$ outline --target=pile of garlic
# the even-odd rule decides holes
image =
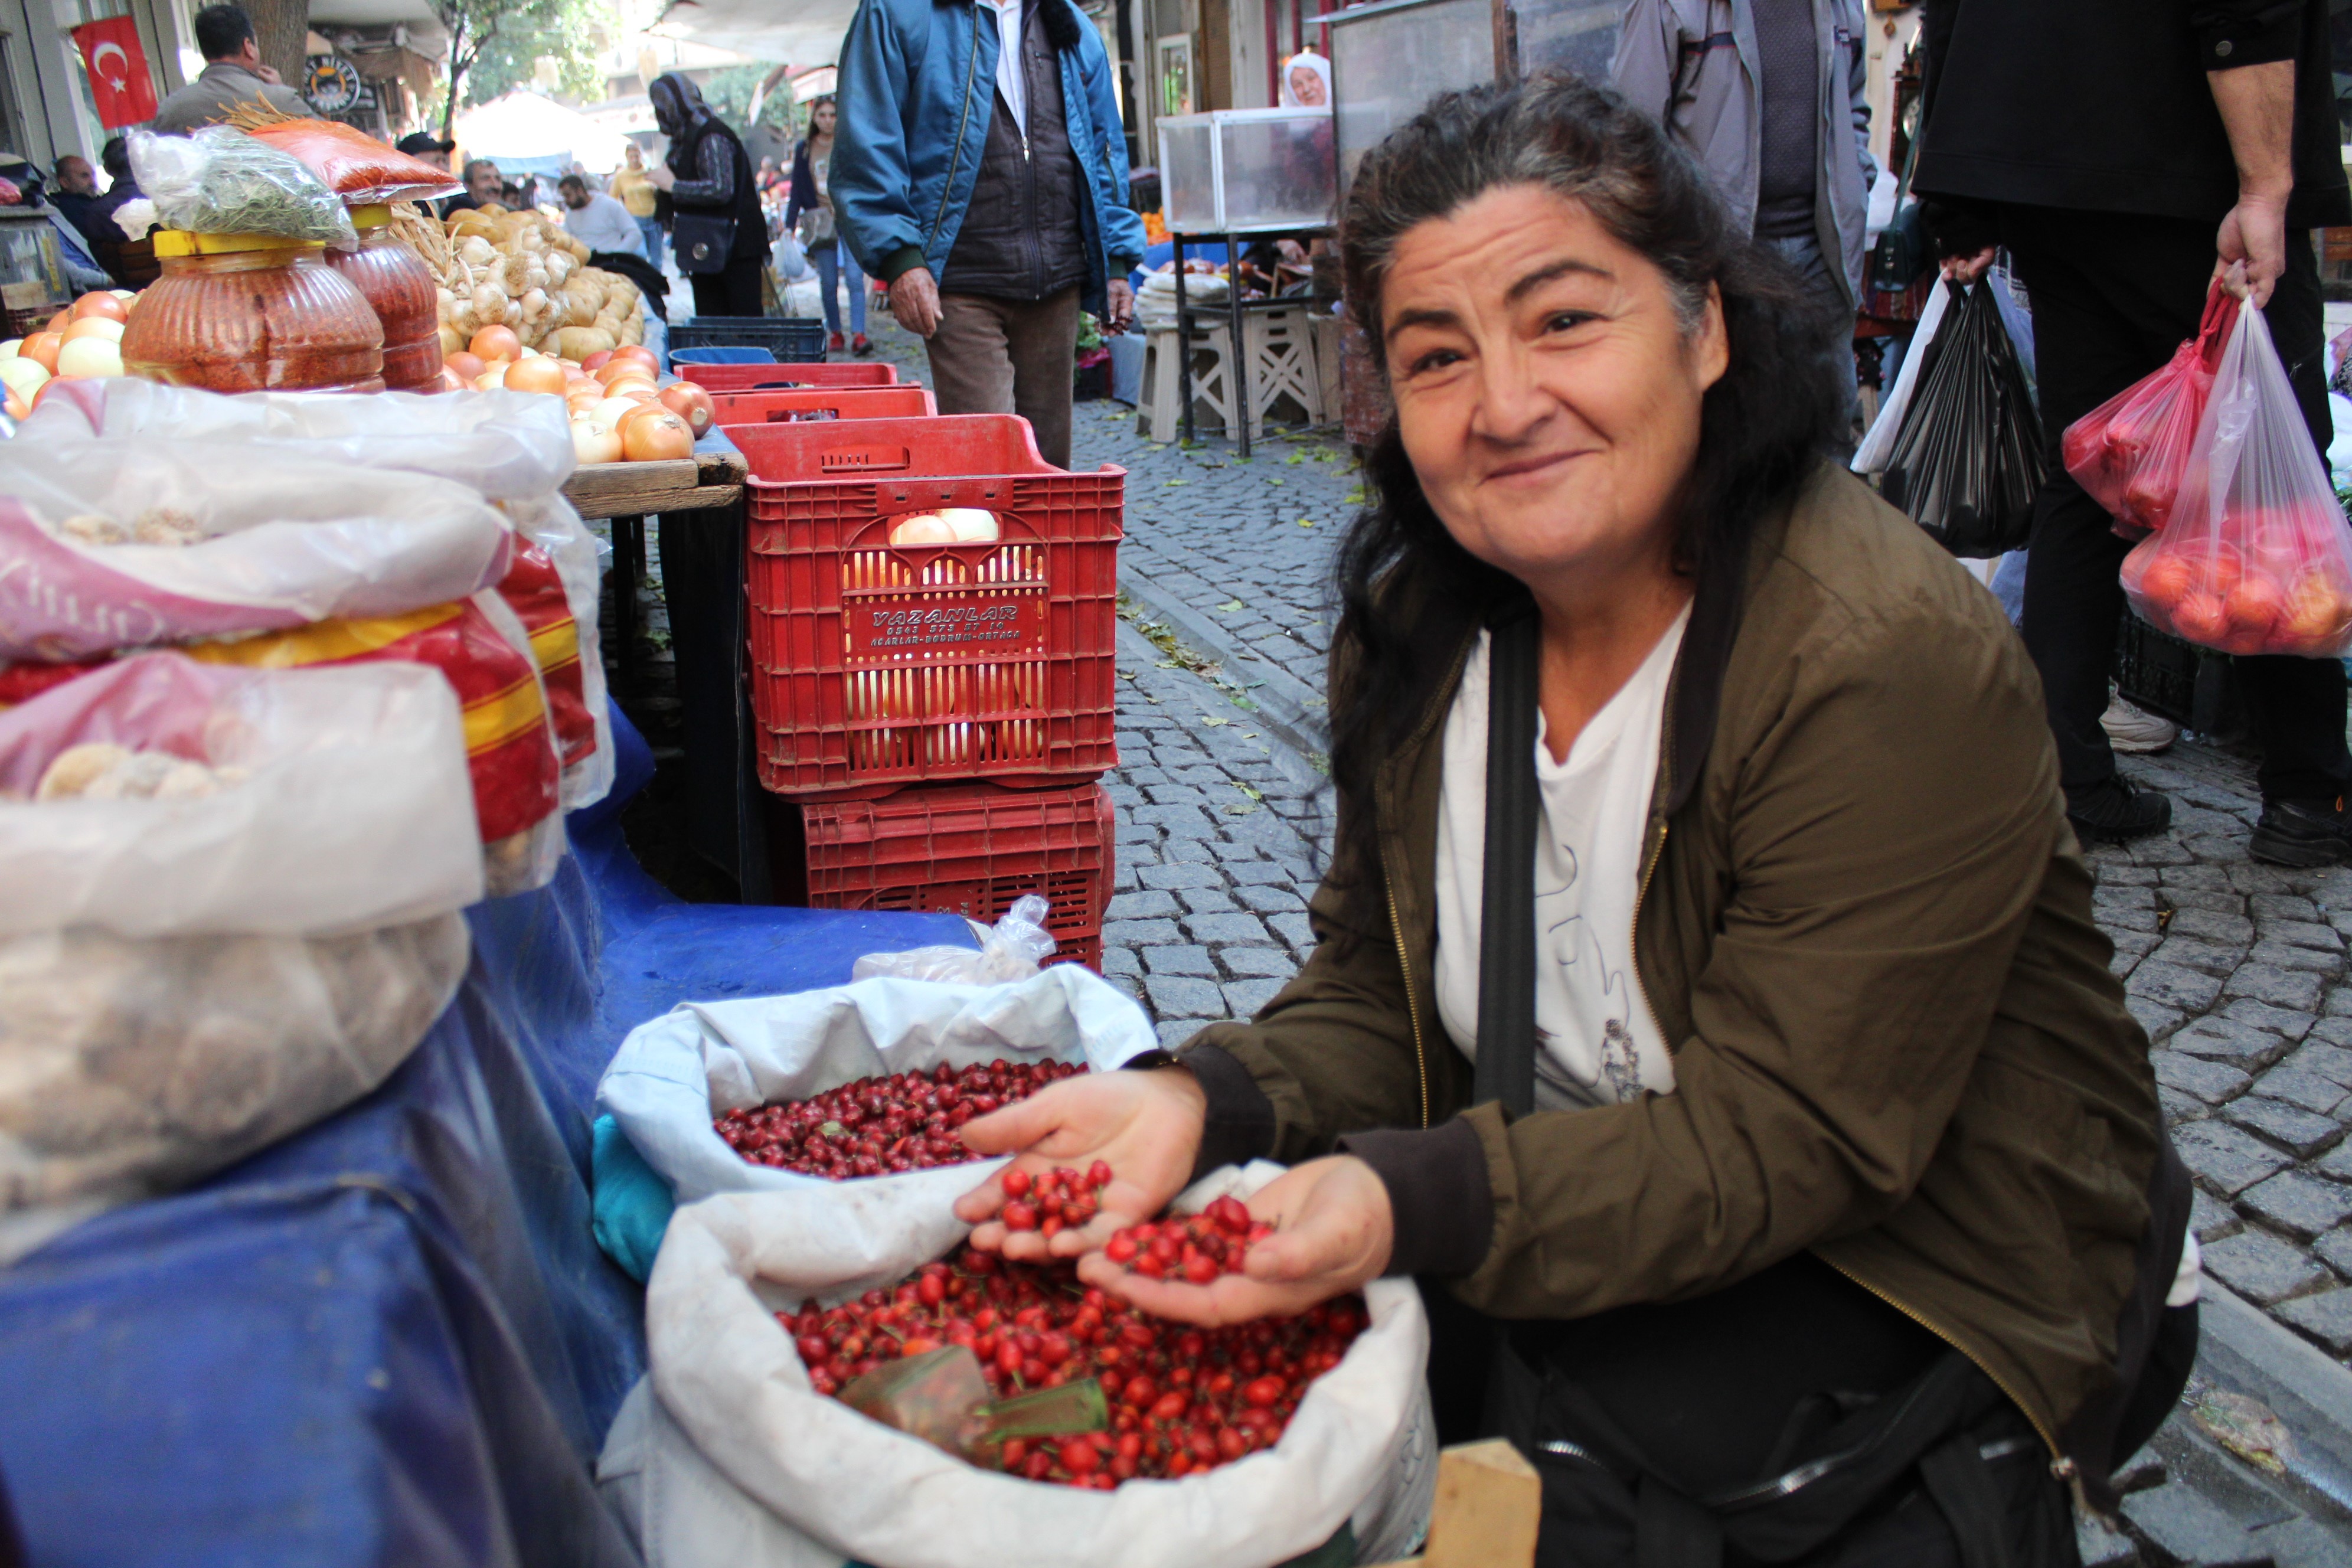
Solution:
[[[507,213],[488,208],[459,211],[448,219],[445,259],[427,253],[425,260],[442,273],[438,304],[444,354],[463,351],[478,330],[501,324],[514,330],[523,346],[574,361],[644,339],[643,302],[637,286],[620,275],[584,266],[588,247],[537,212]]]

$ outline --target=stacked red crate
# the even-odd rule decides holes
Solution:
[[[748,587],[752,695],[762,784],[800,805],[806,828],[810,902],[841,907],[959,909],[991,921],[1024,891],[1046,892],[1065,954],[1095,963],[1113,861],[1110,803],[1095,780],[1118,761],[1113,741],[1118,541],[1122,537],[1123,469],[1074,475],[1043,463],[1025,421],[1008,416],[854,418],[847,395],[835,395],[843,416],[819,421],[726,425],[750,462]],[[928,836],[936,811],[951,811],[964,837],[958,857],[895,854],[845,883],[830,861],[842,832],[875,834],[903,849]],[[992,514],[995,536],[952,543],[892,543],[893,527],[912,513],[971,508]],[[1057,849],[1037,848],[1031,820],[1043,813],[1055,824]],[[991,855],[986,876],[970,871],[974,856]],[[1001,830],[1006,849],[986,849]]]

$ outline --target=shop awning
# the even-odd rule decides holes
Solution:
[[[654,31],[736,51],[756,58],[789,62],[795,67],[835,64],[842,37],[857,6],[854,0],[672,0]]]
[[[516,168],[540,167],[551,159],[555,167],[575,160],[592,172],[604,173],[621,165],[627,139],[617,130],[529,89],[517,89],[456,117],[454,136],[467,156],[512,161]]]

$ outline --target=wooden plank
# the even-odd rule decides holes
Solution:
[[[740,499],[748,464],[739,451],[703,452],[684,459],[583,465],[564,487],[564,493],[584,520],[727,506]]]
[[[1508,1441],[1499,1439],[1446,1448],[1440,1455],[1437,1485],[1427,1542],[1423,1556],[1387,1565],[1391,1568],[1533,1568],[1540,1517],[1541,1490],[1539,1475]]]

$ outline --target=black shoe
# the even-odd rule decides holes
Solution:
[[[2078,837],[2085,843],[2116,843],[2163,830],[2172,820],[2169,798],[2158,791],[2142,788],[2117,775],[2096,784],[2066,792],[2067,816]]]
[[[2266,801],[2248,848],[2252,858],[2271,864],[2296,868],[2312,868],[2339,864],[2352,858],[2352,816],[2347,814],[2347,797],[2339,796],[2331,802]]]

